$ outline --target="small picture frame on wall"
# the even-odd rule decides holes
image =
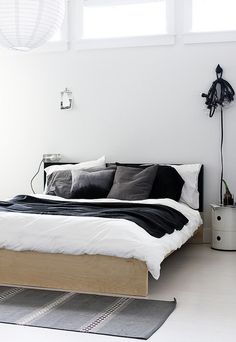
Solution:
[[[72,109],[73,101],[72,92],[67,88],[65,88],[65,90],[61,92],[61,100],[60,104],[61,110],[70,110]]]

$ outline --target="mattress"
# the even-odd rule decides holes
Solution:
[[[94,255],[98,254],[126,258],[134,258],[145,262],[148,269],[154,278],[158,279],[160,274],[160,269],[161,263],[165,257],[182,246],[194,233],[202,223],[202,220],[199,212],[190,208],[186,204],[180,203],[170,199],[150,199],[139,201],[130,201],[128,202],[143,204],[159,204],[166,205],[175,209],[182,213],[190,221],[179,231],[175,230],[172,234],[166,234],[160,238],[153,237],[135,223],[124,219],[116,219],[92,217],[83,217],[14,213],[0,213],[0,248],[16,251],[34,251],[48,253],[60,253],[74,255],[90,254]],[[80,202],[127,202],[113,199],[97,199],[95,200],[68,200],[69,202],[73,201]],[[59,197],[39,194],[34,197],[47,199],[66,200]]]

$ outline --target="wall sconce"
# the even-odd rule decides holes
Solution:
[[[53,163],[54,162],[59,162],[61,159],[61,154],[57,154],[59,153],[55,154],[43,154],[43,162],[49,162]]]
[[[72,97],[72,92],[67,88],[65,88],[65,90],[61,92],[61,110],[68,110],[72,109],[73,98]]]

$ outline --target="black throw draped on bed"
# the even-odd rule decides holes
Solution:
[[[151,235],[157,238],[163,237],[166,233],[170,234],[174,232],[174,230],[180,230],[188,223],[188,219],[180,212],[168,206],[158,204],[152,205],[154,204],[122,203],[105,202],[88,203],[43,199],[25,195],[19,195],[6,202],[0,202],[0,212],[37,214],[54,215],[72,216],[93,217],[97,217],[117,219],[125,219],[135,223],[141,227]]]

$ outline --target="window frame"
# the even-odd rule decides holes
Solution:
[[[192,44],[211,43],[234,42],[236,41],[236,30],[214,31],[204,31],[200,32],[192,31],[192,6],[193,0],[183,0],[183,4],[184,8],[183,7],[184,17],[184,31],[182,35],[183,37],[183,42],[186,44]]]
[[[82,37],[82,32],[83,26],[82,22],[83,18],[83,9],[82,0],[65,0],[66,4],[66,10],[64,23],[62,27],[62,36],[60,41],[50,41],[42,46],[27,53],[26,55],[50,52],[60,52],[71,50],[79,50],[102,49],[129,47],[156,46],[160,46],[180,44],[196,44],[213,43],[236,42],[236,30],[230,31],[218,31],[196,32],[192,31],[192,0],[166,0],[167,12],[167,34],[125,37],[117,38],[109,38],[87,39]],[[105,3],[129,3],[150,1],[152,0],[101,0]],[[0,47],[0,56],[21,54],[22,56],[26,53],[10,50]]]
[[[171,45],[175,44],[175,0],[166,0],[167,12],[167,33],[165,34],[154,35],[138,36],[125,37],[103,38],[90,39],[82,37],[83,25],[83,0],[76,0],[75,7],[75,15],[78,20],[73,20],[73,31],[72,48],[76,50],[98,49],[115,48],[126,47],[149,46],[167,45]],[[139,2],[141,3],[146,1],[144,0],[126,0],[128,1],[121,0],[108,0],[117,3],[124,3],[129,1],[129,3]],[[107,0],[104,0],[104,4],[107,1]]]

